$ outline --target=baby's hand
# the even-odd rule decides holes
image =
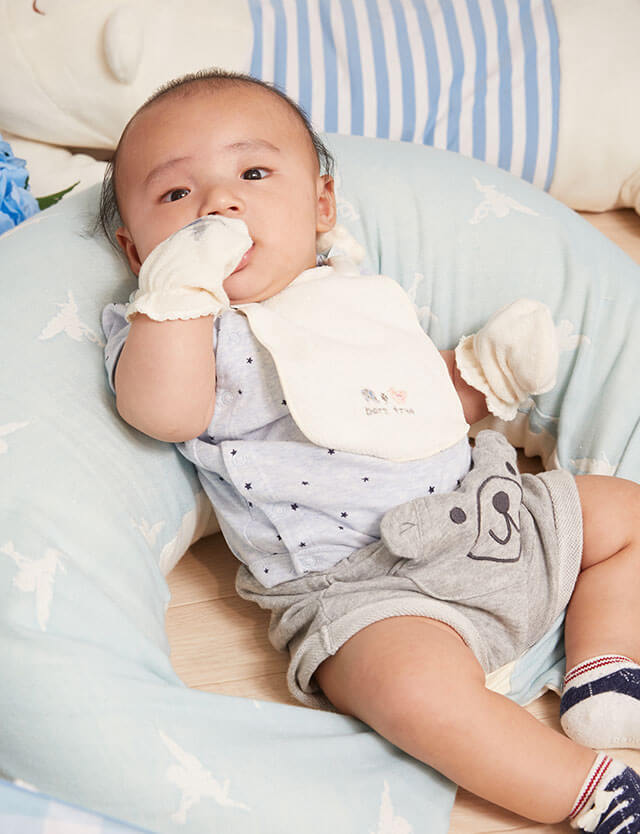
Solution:
[[[521,299],[496,312],[478,333],[462,338],[455,351],[457,365],[464,380],[470,385],[485,394],[489,411],[503,420],[511,420],[516,416],[518,405],[526,401],[530,395],[545,393],[555,386],[559,353],[556,329],[549,309],[542,303],[526,299]]]
[[[210,215],[199,219],[179,230],[155,247],[142,264],[139,275],[139,286],[125,312],[128,321],[137,313],[142,313],[155,320],[190,319],[208,315],[216,315],[229,308],[229,300],[222,283],[233,271],[253,243],[243,220]]]

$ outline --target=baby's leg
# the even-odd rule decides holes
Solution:
[[[339,711],[358,717],[404,751],[430,765],[475,794],[533,820],[551,823],[568,818],[596,754],[545,726],[513,702],[486,689],[484,672],[470,650],[450,627],[423,617],[395,617],[377,622],[356,634],[317,670],[316,677],[326,695]]]
[[[576,478],[582,506],[584,535],[582,567],[567,613],[565,637],[567,673],[561,706],[561,722],[566,733],[580,743],[596,748],[625,747],[640,748],[640,612],[640,486],[630,481],[602,476],[584,476]]]

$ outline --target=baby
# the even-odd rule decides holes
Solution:
[[[277,648],[290,651],[289,688],[305,705],[327,705],[357,717],[403,749],[477,795],[534,820],[551,823],[567,819],[580,830],[640,832],[640,781],[634,771],[595,749],[640,746],[640,489],[628,480],[556,472],[520,476],[513,448],[496,432],[481,432],[471,450],[467,428],[489,412],[511,419],[524,399],[553,386],[557,356],[550,313],[536,302],[520,301],[495,315],[481,331],[440,354],[420,328],[411,302],[392,279],[359,274],[345,253],[318,259],[335,234],[336,209],[331,156],[296,105],[274,88],[245,76],[210,71],[172,81],[143,105],[125,128],[103,189],[102,224],[114,234],[140,284],[127,305],[109,305],[104,314],[107,366],[120,415],[149,436],[173,443],[196,466],[230,548],[240,561],[237,590],[271,612],[270,638]],[[561,705],[563,735],[543,726],[517,705],[490,689],[492,673],[518,657],[546,632],[566,606],[567,673]]]

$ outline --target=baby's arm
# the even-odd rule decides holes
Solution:
[[[470,425],[483,419],[489,414],[486,397],[482,392],[471,386],[462,378],[461,374],[456,362],[454,350],[439,351],[447,366],[451,378],[463,408],[464,415],[466,422]]]
[[[156,321],[140,313],[133,318],[128,336],[117,365],[115,374],[116,404],[119,413],[125,421],[147,435],[168,442],[179,442],[198,436],[208,425],[212,417],[215,403],[215,363],[212,334],[214,317],[210,315],[188,320]]]
[[[146,258],[139,272],[139,287],[127,309],[126,318],[131,321],[131,328],[117,365],[114,381],[117,409],[125,421],[149,436],[168,442],[180,442],[199,436],[211,422],[215,404],[215,358],[213,348],[213,323],[216,316],[230,306],[223,284],[252,243],[243,221],[218,217],[201,218],[160,243]]]

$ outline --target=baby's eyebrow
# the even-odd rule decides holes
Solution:
[[[183,161],[190,160],[192,156],[181,156],[172,158],[161,163],[154,167],[147,175],[143,183],[143,187],[147,187],[149,184],[166,170]]]
[[[267,140],[259,139],[243,139],[229,144],[225,146],[225,149],[239,151],[258,149],[264,149],[273,151],[279,153],[280,149]]]

